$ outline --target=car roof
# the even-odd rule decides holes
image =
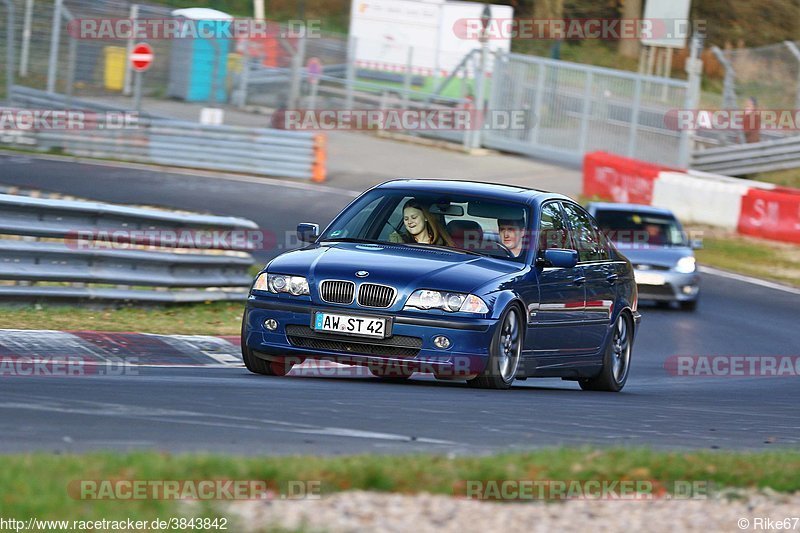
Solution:
[[[669,215],[674,217],[674,213],[669,209],[639,204],[603,202],[592,202],[587,205],[587,209],[592,210],[610,210],[636,213]]]
[[[415,179],[395,179],[381,184],[376,187],[381,189],[406,190],[416,193],[439,193],[462,194],[474,194],[499,199],[521,201],[527,202],[535,198],[547,198],[551,197],[566,198],[562,195],[525,187],[511,185],[480,182],[465,180]]]

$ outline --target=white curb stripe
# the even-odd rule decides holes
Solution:
[[[751,284],[777,290],[791,294],[800,295],[800,288],[796,288],[748,276],[733,273],[705,266],[699,266],[698,270],[703,273]]]

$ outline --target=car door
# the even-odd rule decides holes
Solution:
[[[586,296],[583,333],[585,346],[589,347],[591,352],[597,352],[602,347],[610,322],[616,297],[616,284],[618,280],[617,266],[612,262],[610,251],[606,241],[593,218],[580,206],[574,203],[565,201],[562,204],[574,241],[579,253],[579,264],[584,274]]]
[[[538,303],[529,304],[528,315],[532,325],[532,334],[526,340],[526,349],[535,357],[556,357],[585,352],[586,347],[581,335],[576,334],[576,329],[582,327],[584,321],[585,297],[584,277],[580,266],[569,268],[557,268],[539,265],[536,269],[540,295]],[[561,248],[571,248],[568,226],[559,201],[550,201],[541,207],[537,233],[537,257],[546,249]]]

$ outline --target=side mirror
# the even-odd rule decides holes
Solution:
[[[561,268],[572,268],[576,266],[578,262],[578,253],[576,250],[566,249],[550,249],[540,252],[536,262],[536,266],[542,268],[548,267]]]
[[[297,236],[300,242],[312,243],[316,241],[319,236],[320,228],[318,224],[310,223],[300,223],[297,227]]]
[[[703,243],[702,239],[692,239],[690,243],[690,247],[694,250],[698,250],[703,249]]]

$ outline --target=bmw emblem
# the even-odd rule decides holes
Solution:
[[[364,270],[361,270],[356,272],[356,276],[360,278],[364,278],[368,276],[369,274],[369,272]]]

